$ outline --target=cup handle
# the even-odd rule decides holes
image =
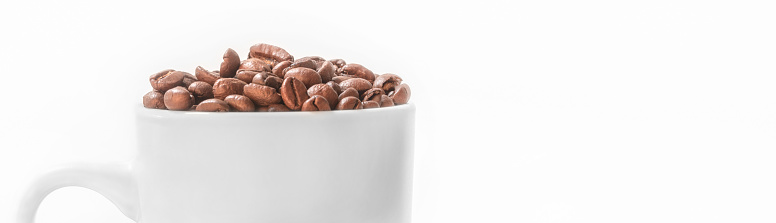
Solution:
[[[106,197],[119,208],[122,213],[131,219],[137,222],[139,214],[137,186],[134,179],[132,178],[129,165],[111,164],[94,164],[78,163],[57,167],[39,176],[35,179],[22,198],[17,218],[17,223],[34,223],[37,210],[40,204],[45,197],[52,192],[60,188],[71,186],[75,186],[87,188],[95,191]]]

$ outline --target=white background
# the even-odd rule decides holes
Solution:
[[[134,128],[132,110],[149,89],[147,76],[166,67],[192,72],[197,65],[216,70],[225,49],[230,47],[245,55],[250,45],[261,42],[282,46],[296,56],[316,55],[363,64],[377,73],[395,72],[412,86],[412,100],[417,106],[414,223],[489,222],[776,222],[776,48],[776,8],[764,1],[545,1],[395,2],[373,3],[326,1],[261,1],[190,3],[53,1],[14,3],[3,1],[0,8],[0,222],[12,222],[20,193],[33,176],[56,164],[84,161],[125,162],[133,155]],[[37,222],[130,223],[104,197],[83,188],[65,188],[51,194],[41,205]]]

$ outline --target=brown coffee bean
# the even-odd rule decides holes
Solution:
[[[291,111],[286,105],[282,104],[272,104],[268,106],[267,112],[284,112]]]
[[[192,83],[197,81],[197,78],[193,75],[189,73],[181,71],[184,75],[183,84],[182,86],[187,87],[191,85]]]
[[[292,68],[287,71],[284,77],[284,80],[288,78],[293,77],[301,81],[306,87],[311,86],[322,83],[320,75],[314,70],[309,68],[301,67]]]
[[[200,81],[203,81],[211,85],[213,85],[220,77],[219,73],[217,72],[212,72],[208,71],[200,66],[198,66],[195,70],[195,74],[196,78]]]
[[[164,102],[165,106],[170,110],[189,110],[194,103],[194,97],[184,87],[178,86],[169,90],[164,93]]]
[[[281,97],[274,88],[267,86],[252,83],[244,86],[244,95],[248,97],[256,106],[267,106],[273,104],[283,103],[283,99]]]
[[[149,79],[151,85],[153,89],[160,92],[164,92],[175,87],[183,85],[183,80],[185,75],[184,73],[168,69],[169,70],[164,70],[155,74],[151,75]]]
[[[348,76],[366,79],[367,80],[371,83],[375,80],[375,77],[373,72],[365,67],[359,64],[355,64],[351,63],[352,64],[347,64],[340,68],[339,67],[340,73],[341,73],[346,76]]]
[[[349,96],[351,97],[346,97],[341,100],[338,104],[336,108],[338,110],[354,110],[363,109],[363,105],[362,105],[360,100],[356,97]]]
[[[328,85],[333,88],[338,95],[342,92],[341,88],[340,88],[339,84],[335,83],[337,82],[330,81],[326,83]]]
[[[375,101],[363,101],[362,103],[362,107],[363,109],[378,108],[380,107],[380,103],[379,103]]]
[[[237,70],[239,69],[240,65],[240,60],[238,55],[233,49],[229,48],[226,51],[223,56],[223,61],[221,64],[219,72],[220,77],[225,78],[231,78],[235,76]]]
[[[307,100],[303,103],[301,110],[304,111],[327,111],[331,110],[331,107],[328,100],[322,96],[318,95],[313,95]]]
[[[262,71],[267,71],[267,72],[271,71],[271,67],[262,60],[257,58],[248,58],[250,59],[243,60],[240,65],[239,68],[241,70],[248,70],[261,72]]]
[[[341,88],[353,88],[357,90],[359,94],[360,95],[364,93],[366,91],[372,88],[372,84],[368,81],[366,79],[360,78],[350,78],[352,79],[345,80],[340,83],[339,84]]]
[[[152,90],[143,96],[143,103],[144,107],[148,108],[157,109],[166,109],[163,98],[164,96],[161,92],[154,90]]]
[[[243,94],[243,87],[247,84],[239,79],[233,78],[222,78],[217,80],[213,86],[213,93],[215,98],[223,100],[229,95],[234,94]]]
[[[387,95],[381,95],[380,106],[381,107],[389,107],[394,106],[393,100]]]
[[[323,84],[324,83],[331,81],[333,77],[337,74],[335,74],[337,67],[330,62],[328,61],[324,61],[319,67],[317,71],[321,78]]]
[[[329,107],[332,108],[336,107],[336,105],[338,101],[338,95],[334,89],[330,86],[326,84],[316,84],[307,89],[307,92],[309,96],[319,95],[325,98],[329,103]]]
[[[380,88],[372,88],[363,93],[361,96],[362,101],[371,101],[380,102],[382,94],[383,95],[385,95],[385,92]]]
[[[264,85],[274,88],[279,91],[280,88],[283,82],[283,79],[280,78],[275,76],[270,76],[266,78],[264,82]]]
[[[227,112],[231,111],[229,106],[225,101],[218,99],[212,98],[214,99],[208,99],[198,104],[196,108],[196,111],[209,112]]]
[[[203,81],[197,81],[188,86],[188,91],[194,96],[195,100],[195,103],[199,103],[207,99],[213,98],[214,97],[212,85],[209,84]]]
[[[294,77],[286,77],[281,87],[280,93],[282,97],[284,103],[289,109],[299,111],[302,105],[309,97],[307,94],[306,87],[302,81]]]
[[[299,58],[294,61],[297,62],[295,61],[307,60],[311,60],[317,62],[315,63],[319,63],[325,61],[326,61],[323,57],[317,56],[304,56],[306,57]]]
[[[342,59],[333,59],[328,61],[334,65],[338,67],[336,68],[340,68],[346,65],[346,62]]]
[[[409,100],[411,93],[409,86],[406,84],[401,84],[393,91],[391,95],[389,95],[393,101],[396,105],[406,104]]]
[[[251,83],[256,75],[260,73],[263,73],[264,71],[245,70],[243,70],[241,69],[236,72],[235,78],[247,83]]]
[[[287,69],[292,63],[291,61],[283,61],[278,63],[273,67],[272,72],[275,76],[277,76],[281,78],[284,78],[285,73]]]
[[[395,90],[395,87],[400,85],[402,81],[402,80],[398,75],[387,73],[388,74],[379,75],[375,80],[373,86],[376,88],[382,88],[385,92],[389,92]]]
[[[267,44],[262,43],[250,46],[250,52],[248,58],[258,58],[264,60],[268,65],[273,66],[278,62],[283,61],[293,61],[294,57],[285,50],[279,47]]]
[[[274,75],[268,72],[260,72],[262,73],[258,73],[254,76],[253,77],[251,81],[245,83],[254,83],[264,85],[266,78],[270,76],[274,76]],[[238,70],[238,77],[240,73]]]
[[[332,78],[332,82],[333,81],[338,84],[344,81],[349,79],[353,79],[355,77],[343,76],[336,76]]]
[[[340,102],[343,98],[348,97],[354,97],[358,98],[359,96],[358,92],[353,88],[348,88],[342,92],[338,97],[338,99]]]
[[[251,112],[255,110],[255,107],[253,102],[247,97],[243,95],[238,95],[234,94],[236,95],[230,95],[226,97],[224,101],[228,104],[231,110],[233,110],[241,112]]]
[[[295,61],[290,65],[288,69],[290,69],[300,67],[304,67],[309,68],[313,70],[317,70],[318,68],[316,61],[308,57],[304,58],[301,58]]]

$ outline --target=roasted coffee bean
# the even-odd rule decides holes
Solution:
[[[268,106],[267,111],[268,112],[284,112],[291,111],[286,105],[282,104],[272,104]]]
[[[240,65],[240,60],[238,55],[233,49],[229,48],[224,54],[223,57],[223,61],[221,64],[219,72],[220,77],[225,78],[231,78],[235,76],[237,70],[239,69]]]
[[[391,95],[389,95],[393,101],[396,105],[406,104],[409,100],[411,93],[409,86],[406,84],[401,84],[393,91]]]
[[[366,91],[372,88],[372,84],[368,81],[366,79],[360,78],[350,78],[352,79],[345,80],[340,83],[339,84],[341,88],[353,88],[357,90],[359,94],[360,95],[364,93]]]
[[[215,98],[223,100],[229,95],[234,94],[243,94],[243,87],[247,84],[239,79],[233,78],[220,78],[213,86],[213,93]]]
[[[340,68],[346,65],[346,62],[342,59],[333,59],[328,61],[334,65],[338,67],[336,68]]]
[[[304,56],[306,57],[299,58],[294,61],[297,62],[295,61],[307,60],[311,60],[316,62],[317,63],[321,62],[326,61],[323,57],[317,56]]]
[[[297,111],[300,110],[302,105],[309,97],[307,94],[306,88],[303,82],[297,78],[291,77],[286,77],[281,87],[281,95],[284,103],[289,109]]]
[[[238,70],[234,78],[235,78],[247,83],[251,83],[256,75],[260,73],[264,73],[264,71],[245,70],[241,70]]]
[[[394,106],[393,100],[387,95],[381,95],[380,106],[381,107],[389,107]]]
[[[389,92],[394,90],[396,86],[398,86],[401,84],[402,80],[398,75],[388,73],[378,76],[375,80],[373,86],[376,88],[382,88],[385,92]]]
[[[346,76],[348,76],[366,79],[367,80],[371,83],[375,80],[375,77],[373,72],[365,67],[359,64],[355,64],[351,63],[352,64],[347,64],[340,68],[339,67],[340,73],[341,73]]]
[[[261,72],[262,71],[267,71],[267,72],[271,71],[271,67],[262,60],[257,58],[248,58],[250,59],[243,60],[240,65],[239,68],[241,70],[248,70]]]
[[[317,70],[318,68],[316,61],[310,58],[300,58],[290,65],[288,69],[290,69],[300,67],[304,67],[309,68],[313,70]]]
[[[187,87],[191,85],[192,83],[197,81],[197,78],[193,75],[189,73],[185,72],[182,73],[184,74],[183,85],[181,86]]]
[[[331,81],[333,77],[335,77],[336,66],[332,64],[332,63],[328,61],[324,61],[319,67],[317,71],[321,78],[323,84],[324,83]]]
[[[362,103],[362,107],[363,109],[378,108],[380,107],[380,103],[379,103],[375,101],[363,101]]]
[[[354,97],[358,98],[359,96],[358,92],[353,88],[348,88],[342,92],[338,97],[338,99],[340,102],[343,98],[348,97]]]
[[[164,70],[155,74],[151,75],[149,79],[151,85],[153,89],[160,92],[164,92],[175,87],[183,85],[183,80],[185,75],[184,73],[168,69],[169,70]]]
[[[255,110],[255,108],[254,104],[251,99],[243,95],[230,95],[226,97],[224,101],[228,104],[231,110],[233,110],[241,112],[251,112]]]
[[[265,81],[267,77],[271,76],[275,76],[268,72],[260,72],[262,73],[258,73],[254,76],[253,77],[251,81],[245,83],[254,83],[258,84],[265,85]],[[239,77],[240,73],[238,70],[238,75]]]
[[[194,98],[186,88],[179,86],[169,90],[164,93],[164,103],[166,108],[170,110],[189,110],[194,103]]]
[[[296,67],[298,68],[293,68],[288,70],[285,75],[284,78],[285,79],[292,77],[293,77],[303,82],[306,87],[309,86],[322,83],[322,81],[320,75],[314,70],[309,68],[301,67]]]
[[[331,110],[331,107],[328,100],[322,96],[318,95],[313,95],[307,100],[303,103],[301,110],[304,111],[327,111]]]
[[[166,109],[165,105],[164,104],[164,96],[161,92],[154,90],[152,90],[143,96],[143,103],[144,107],[148,108],[159,109]]]
[[[380,88],[372,88],[363,93],[361,96],[362,101],[371,101],[380,102],[382,94],[383,95],[385,95],[385,92]]]
[[[272,72],[275,76],[277,76],[281,78],[284,78],[285,73],[287,69],[292,63],[291,61],[283,61],[278,63],[273,67]]]
[[[208,99],[198,104],[196,108],[196,111],[209,112],[227,112],[231,111],[229,106],[225,101],[218,99],[212,98],[214,99]]]
[[[349,96],[351,97],[346,97],[341,100],[338,104],[336,108],[338,110],[354,110],[363,109],[363,106],[360,100],[356,97],[355,97]]]
[[[339,84],[340,83],[344,81],[349,79],[353,79],[355,77],[343,76],[336,76],[332,78],[332,82],[333,80],[334,82]]]
[[[269,65],[274,67],[277,62],[284,61],[293,61],[294,57],[285,50],[279,47],[267,44],[261,43],[262,44],[257,44],[250,47],[250,52],[248,58],[258,58],[263,60]]]
[[[342,91],[338,83],[331,81],[327,82],[326,84],[332,87],[338,95],[339,95]]]
[[[319,95],[325,98],[329,103],[329,107],[332,108],[336,107],[336,105],[338,101],[338,95],[334,89],[330,86],[326,84],[316,84],[307,89],[307,92],[309,96]]]
[[[274,88],[267,86],[252,83],[244,86],[244,95],[248,97],[256,106],[267,106],[273,104],[283,103],[283,99],[282,99],[280,94]]]
[[[207,99],[214,98],[213,89],[212,85],[209,84],[203,81],[197,81],[188,86],[188,91],[194,96],[195,100],[195,103],[199,103]]]
[[[280,88],[283,82],[283,79],[280,78],[275,76],[270,76],[265,79],[264,85],[274,88],[279,91]]]
[[[216,72],[212,72],[208,71],[200,66],[198,66],[195,70],[195,74],[196,78],[200,81],[203,81],[211,85],[213,85],[220,77],[218,73]]]

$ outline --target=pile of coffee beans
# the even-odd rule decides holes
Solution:
[[[237,52],[230,48],[226,50],[219,70],[209,71],[201,67],[196,68],[194,74],[170,69],[161,71],[150,76],[149,80],[153,90],[143,96],[143,105],[147,108],[186,111],[224,112],[231,111],[247,112],[312,111],[344,110],[367,109],[406,104],[410,98],[411,90],[398,75],[387,73],[379,75],[359,64],[347,63],[342,59],[327,60],[317,56],[310,56],[297,59],[280,47],[262,43],[251,46],[247,59],[241,61]]]

